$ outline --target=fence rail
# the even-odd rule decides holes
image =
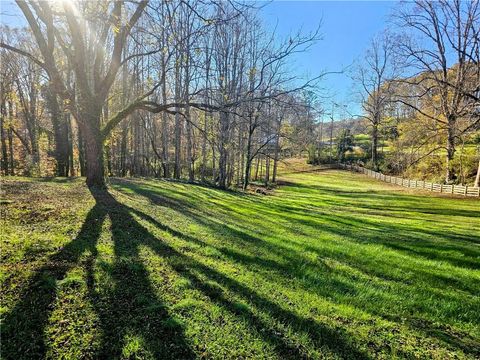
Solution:
[[[338,167],[342,169],[354,171],[362,173],[379,180],[405,187],[426,190],[434,192],[458,195],[480,197],[480,187],[456,185],[448,185],[416,180],[407,179],[399,177],[391,176],[370,170],[357,165],[347,164],[338,164]]]

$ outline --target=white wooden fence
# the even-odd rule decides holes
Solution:
[[[387,175],[367,169],[357,165],[345,164],[338,164],[339,168],[363,173],[369,176],[382,181],[406,187],[426,190],[434,192],[451,194],[469,196],[480,197],[480,187],[453,185],[447,185],[417,180],[413,180]]]

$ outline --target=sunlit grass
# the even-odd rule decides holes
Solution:
[[[285,175],[272,196],[253,195],[176,182],[111,179],[110,194],[96,193],[97,204],[80,179],[72,181],[5,180],[2,197],[7,199],[3,223],[2,356],[6,358],[36,358],[44,356],[55,358],[282,358],[447,358],[480,356],[480,209],[478,199],[449,198],[420,193],[382,183],[358,174],[329,170]]]

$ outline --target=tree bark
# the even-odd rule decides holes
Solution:
[[[169,175],[169,160],[168,147],[169,143],[168,130],[168,115],[165,111],[162,114],[162,126],[161,124],[162,132],[162,161],[163,177],[168,179]],[[163,97],[166,102],[166,83],[164,82],[162,89]]]
[[[186,106],[185,111],[185,115],[187,120],[186,123],[186,127],[187,145],[186,154],[188,165],[189,182],[194,182],[195,177],[194,174],[194,169],[193,162],[194,164],[193,154],[193,150],[192,127],[191,123],[190,110],[189,106]]]
[[[101,119],[103,107],[103,101],[96,102],[88,99],[81,99],[80,103],[81,105],[80,111],[76,119],[84,139],[85,148],[86,172],[86,182],[88,187],[105,188],[104,169],[104,149],[103,145],[104,139],[101,129]]]
[[[246,157],[245,174],[243,186],[243,190],[245,191],[248,187],[250,180],[251,172],[251,168],[253,159],[251,155],[252,143],[252,139],[254,131],[251,125],[251,120],[250,122],[247,140]]]
[[[9,175],[8,162],[8,157],[6,140],[6,136],[4,124],[4,120],[6,117],[6,110],[5,105],[2,101],[0,112],[0,131],[1,147],[2,155],[1,168],[4,175]]]
[[[205,180],[206,170],[207,150],[207,114],[205,111],[204,118],[203,130],[202,139],[202,154],[201,175],[201,181],[204,182]]]
[[[84,131],[86,135],[85,138],[86,173],[86,180],[88,187],[105,188],[104,173],[103,140],[101,136],[100,131],[96,131],[85,127]]]
[[[219,153],[220,151],[219,158],[219,179],[218,183],[219,187],[225,189],[227,184],[227,177],[228,151],[227,147],[229,126],[229,114],[225,112],[220,112],[220,140]]]
[[[9,169],[10,167],[9,175],[15,176],[14,160],[13,141],[13,133],[12,128],[10,125],[7,132],[8,138],[9,158]]]
[[[447,143],[446,166],[446,171],[445,182],[448,183],[455,179],[455,171],[453,167],[453,162],[455,151],[455,127],[456,119],[454,115],[448,116]]]
[[[46,99],[51,118],[53,129],[55,146],[54,155],[56,163],[56,175],[63,177],[68,176],[67,170],[68,166],[68,125],[66,122],[61,110],[58,99],[55,93],[49,88],[46,92]]]
[[[73,119],[71,118],[70,114],[65,114],[65,121],[67,124],[68,146],[68,155],[69,175],[71,176],[75,176],[74,162],[73,149],[73,130],[72,123]]]
[[[267,154],[266,156],[265,161],[265,167],[266,165],[265,172],[265,179],[264,177],[265,186],[267,186],[270,179],[270,158]]]
[[[78,131],[78,146],[79,158],[80,176],[86,176],[86,172],[85,151],[85,144],[83,132],[81,128],[79,126]]]
[[[258,179],[258,175],[259,173],[260,163],[261,161],[260,156],[257,156],[257,159],[255,173],[255,181],[259,180]]]
[[[474,187],[479,187],[480,185],[480,159],[479,162],[476,176],[474,184]]]
[[[272,182],[275,183],[276,183],[277,175],[279,148],[279,140],[280,136],[277,132],[275,140],[274,160],[273,167]]]
[[[378,168],[378,151],[377,153],[378,145],[378,125],[374,123],[372,130],[372,146],[371,148],[372,154],[371,156],[373,169],[376,171]]]

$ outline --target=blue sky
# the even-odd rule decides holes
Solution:
[[[267,4],[260,13],[266,25],[272,30],[276,27],[277,34],[281,37],[285,37],[301,28],[306,32],[315,30],[320,22],[323,39],[310,49],[308,53],[296,56],[295,63],[291,68],[301,76],[307,74],[312,77],[324,70],[331,71],[339,71],[360,58],[367,48],[372,37],[385,29],[388,25],[388,18],[397,3],[392,1],[275,1]],[[349,113],[358,114],[360,107],[352,96],[352,82],[346,74],[336,74],[326,77],[321,85],[333,99],[325,100],[328,104],[332,101],[341,104],[347,104]],[[334,118],[339,118],[346,114],[338,111]]]
[[[276,28],[277,35],[281,38],[285,38],[301,29],[305,32],[314,31],[321,21],[321,33],[324,38],[311,48],[308,53],[297,55],[291,65],[291,70],[301,76],[314,76],[324,71],[339,71],[352,64],[362,56],[369,44],[372,37],[383,30],[388,26],[388,17],[397,3],[393,1],[278,1],[266,2],[258,1],[257,5],[264,5],[260,13],[266,27],[272,31]],[[328,104],[334,101],[340,104],[346,104],[349,113],[358,114],[361,108],[352,95],[352,82],[346,74],[336,74],[327,76],[320,85],[325,89],[324,93],[332,98],[325,101],[327,109],[332,107]],[[12,25],[24,21],[11,1],[0,0],[1,23]],[[348,116],[347,112],[336,111],[335,118],[340,118]]]

